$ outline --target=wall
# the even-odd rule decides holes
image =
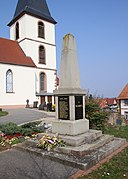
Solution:
[[[26,67],[15,65],[8,65],[0,64],[0,106],[7,105],[26,105],[26,100],[29,99],[31,105],[32,103],[33,105],[33,101],[39,100],[38,99],[35,95],[35,75],[36,69],[34,68]],[[6,73],[8,69],[12,70],[13,74],[13,93],[6,93]]]
[[[121,100],[121,115],[125,115],[125,111],[128,112],[128,105],[125,104],[125,100]]]

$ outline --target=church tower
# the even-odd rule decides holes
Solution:
[[[35,76],[35,82],[36,90],[36,94],[40,99],[40,103],[43,103],[44,101],[49,102],[53,102],[53,98],[52,95],[53,91],[56,87],[56,54],[55,33],[55,26],[56,22],[52,17],[50,13],[49,9],[47,5],[46,0],[18,0],[18,1],[14,16],[10,23],[7,25],[10,26],[10,39],[18,41],[19,44],[23,50],[26,55],[27,56],[31,57],[37,67],[36,69]]]

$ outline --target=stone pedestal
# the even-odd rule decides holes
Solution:
[[[62,92],[62,90],[58,90],[54,91],[54,94],[57,96],[55,97],[56,103],[56,118],[59,120],[52,123],[52,132],[66,135],[76,135],[81,134],[88,131],[89,129],[89,122],[86,118],[85,120],[85,91],[80,89],[78,90],[77,88],[77,94],[73,91],[67,89]],[[78,93],[79,90],[79,95]]]
[[[84,133],[88,131],[89,129],[89,121],[85,119],[80,119],[82,120],[74,121],[70,121],[70,120],[68,121],[60,120],[52,123],[52,131],[53,133],[57,133],[65,135],[76,135]]]

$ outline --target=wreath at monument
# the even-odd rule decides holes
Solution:
[[[47,134],[44,134],[40,139],[37,145],[37,147],[43,149],[44,150],[51,151],[49,150],[53,149],[57,147],[61,147],[65,146],[65,144],[63,140],[57,135],[55,136],[51,136]]]

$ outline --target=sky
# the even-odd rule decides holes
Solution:
[[[58,77],[59,75],[60,63],[61,59],[62,41],[63,37],[68,33],[70,33],[75,36],[76,40],[78,60],[81,80],[81,87],[85,89],[90,93],[96,96],[101,97],[117,97],[128,82],[128,0],[46,0],[50,11],[53,18],[58,22],[56,26],[56,36],[57,58],[57,63]],[[6,25],[12,20],[18,0],[0,0],[0,37],[9,38],[9,27]]]

